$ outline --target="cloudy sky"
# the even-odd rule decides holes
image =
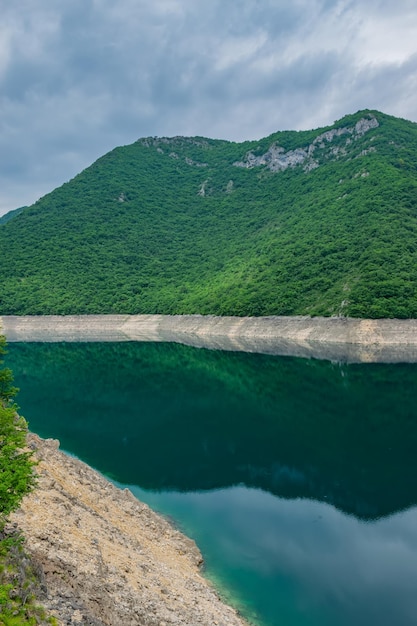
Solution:
[[[131,143],[142,136],[200,135],[233,140],[256,139],[278,130],[314,128],[330,124],[344,115],[365,108],[373,108],[417,122],[417,4],[415,0],[259,0],[18,0],[0,0],[0,214],[33,201],[69,179],[115,146]]]

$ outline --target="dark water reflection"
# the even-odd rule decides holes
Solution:
[[[417,622],[417,513],[413,506],[417,501],[417,365],[341,365],[320,361],[198,350],[174,344],[131,344],[11,344],[8,359],[20,388],[19,403],[34,432],[59,438],[63,446],[121,483],[130,484],[142,499],[176,518],[203,548],[210,573],[221,581],[263,623],[295,625],[336,624],[412,624]]]

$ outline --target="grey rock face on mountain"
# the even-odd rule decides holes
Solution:
[[[348,145],[351,141],[363,136],[368,131],[379,126],[377,119],[373,116],[369,118],[362,118],[352,127],[346,127],[329,130],[318,135],[310,145],[305,147],[287,151],[275,143],[262,155],[255,155],[251,150],[246,154],[244,160],[233,163],[238,167],[251,168],[259,166],[265,166],[271,171],[276,172],[305,163],[306,172],[319,166],[319,162],[313,155],[317,156],[317,151],[321,152],[320,157],[322,158],[329,154],[336,155],[339,153],[346,154]],[[328,146],[335,140],[333,139],[344,135],[348,135],[346,142],[344,147],[340,147]]]

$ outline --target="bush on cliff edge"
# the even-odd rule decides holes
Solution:
[[[19,532],[6,527],[8,515],[19,506],[23,496],[31,490],[34,484],[33,463],[31,452],[25,449],[27,429],[27,423],[17,412],[17,406],[12,402],[17,390],[12,384],[13,379],[11,371],[3,367],[0,371],[0,625],[9,626],[33,626],[41,624],[56,624],[56,619],[47,616],[42,608],[36,605],[35,599],[38,582],[30,559],[24,554],[22,537]],[[3,364],[1,357],[5,354],[5,339],[0,335],[0,368]]]
[[[12,400],[17,390],[12,384],[12,372],[8,369],[3,367],[0,371],[0,532],[3,527],[9,513],[18,507],[23,496],[32,488],[34,479],[33,474],[33,463],[31,459],[31,452],[24,449],[26,440],[27,428],[26,421],[18,415],[16,406]],[[0,366],[3,364],[1,358],[5,351],[5,338],[0,336]]]

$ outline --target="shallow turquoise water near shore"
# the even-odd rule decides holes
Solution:
[[[370,523],[341,513],[331,505],[307,499],[285,500],[259,490],[235,487],[206,494],[156,493],[150,494],[131,486],[131,490],[141,499],[147,501],[153,508],[180,520],[185,530],[194,537],[207,557],[208,573],[244,607],[248,616],[267,624],[305,625],[414,624],[416,604],[413,599],[417,569],[415,561],[417,545],[417,509],[413,508],[384,519]],[[217,563],[228,564],[218,572]]]
[[[298,626],[368,624],[409,626],[417,614],[414,583],[417,579],[417,365],[343,365],[321,361],[199,350],[173,344],[131,344],[10,344],[7,361],[21,390],[18,401],[34,432],[61,439],[61,446],[122,484],[152,506],[170,516],[197,541],[205,557],[208,571],[258,624]]]

